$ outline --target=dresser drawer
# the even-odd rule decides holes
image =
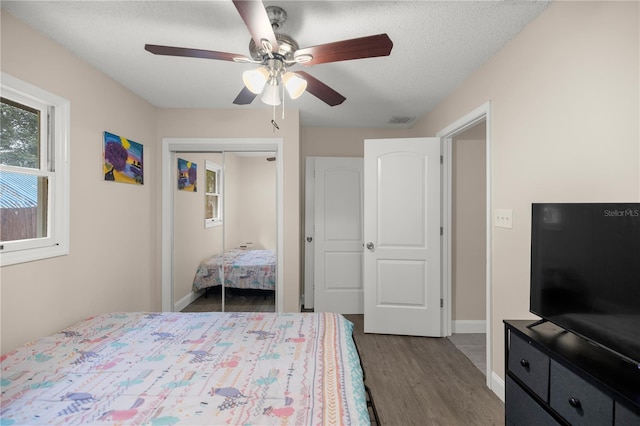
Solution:
[[[558,424],[550,414],[544,409],[528,394],[517,384],[512,380],[510,376],[506,376],[506,395],[508,395],[505,402],[505,414],[507,426],[529,426],[554,425]]]
[[[602,392],[554,360],[550,361],[550,406],[572,425],[608,425],[613,424],[613,400]]]
[[[632,411],[631,409],[616,402],[615,405],[615,417],[614,426],[635,426],[640,425],[640,412],[636,411]]]
[[[511,332],[510,337],[508,357],[508,369],[530,389],[545,401],[548,401],[549,377],[549,359],[547,355],[531,345],[529,342]]]

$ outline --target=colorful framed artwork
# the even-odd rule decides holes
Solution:
[[[180,158],[178,158],[178,179],[177,186],[178,190],[193,192],[197,192],[197,164]]]
[[[141,144],[105,131],[104,134],[103,159],[103,168],[104,180],[125,183],[142,185],[144,180],[143,167],[143,145]]]

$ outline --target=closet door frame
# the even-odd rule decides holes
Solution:
[[[173,152],[223,152],[227,151],[242,152],[267,151],[276,153],[276,169],[277,249],[276,302],[276,312],[282,312],[284,296],[283,291],[283,234],[284,230],[283,215],[284,208],[283,199],[283,163],[282,159],[283,147],[283,138],[162,138],[162,190],[161,257],[162,261],[161,270],[161,296],[163,312],[173,312],[175,308],[173,291],[173,186],[175,182],[172,178],[174,167],[171,160]]]

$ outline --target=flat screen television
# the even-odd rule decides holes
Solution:
[[[530,311],[536,315],[613,352],[640,367],[640,203],[533,203],[532,208],[531,272],[530,281]]]

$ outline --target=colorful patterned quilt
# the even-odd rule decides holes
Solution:
[[[3,356],[0,360],[1,384],[0,425],[76,425],[80,424],[193,425],[273,425],[342,424],[369,425],[361,367],[352,338],[353,324],[338,314],[326,313],[277,314],[273,313],[208,313],[118,313],[95,316],[53,335],[37,340]]]
[[[226,288],[274,290],[276,281],[276,253],[270,250],[251,250],[231,249],[225,251],[223,255],[215,255],[200,263],[195,276],[193,286],[193,292],[213,286],[220,286],[223,280]],[[222,267],[224,263],[224,271]]]

